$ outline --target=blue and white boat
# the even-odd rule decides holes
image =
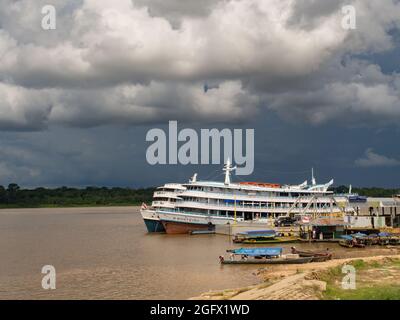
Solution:
[[[250,223],[257,229],[268,226],[274,219],[281,216],[315,214],[327,216],[342,213],[341,209],[337,204],[333,196],[333,192],[327,189],[333,184],[333,179],[324,184],[317,184],[312,172],[312,181],[310,185],[305,181],[298,185],[282,185],[274,183],[256,182],[231,182],[230,175],[237,168],[232,166],[228,158],[223,170],[226,176],[224,181],[197,180],[197,173],[187,183],[179,184],[167,184],[157,189],[154,193],[154,197],[151,208],[142,209],[142,215],[149,232],[162,231],[172,234],[182,233],[186,234],[197,230],[213,231],[217,225],[246,224]],[[163,227],[161,227],[159,221],[161,221]]]
[[[174,183],[169,183],[164,185],[157,188],[153,195],[152,205],[149,207],[144,203],[142,204],[140,212],[147,229],[149,233],[158,232],[165,232],[165,229],[160,219],[159,215],[156,211],[161,209],[168,210],[175,208],[175,203],[178,198],[177,193],[187,189],[180,184]]]
[[[302,257],[298,254],[288,254],[284,255],[282,254],[283,250],[281,247],[265,247],[261,248],[245,248],[231,249],[226,252],[230,253],[230,259],[226,259],[222,256],[219,257],[220,263],[223,264],[299,264],[312,262],[316,258],[312,256],[308,257]],[[235,256],[240,256],[239,260],[235,259]]]

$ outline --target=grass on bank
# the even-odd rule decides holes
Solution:
[[[327,285],[327,289],[323,294],[322,298],[328,300],[400,300],[400,259],[395,259],[387,258],[381,261],[366,262],[362,260],[358,260],[348,263],[354,266],[356,271],[356,289],[350,289],[346,290],[342,288],[341,281],[345,275],[342,271],[342,266],[332,268],[322,273],[321,280],[326,281]]]

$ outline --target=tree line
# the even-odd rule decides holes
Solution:
[[[11,183],[6,188],[0,185],[0,208],[15,207],[57,207],[80,206],[105,206],[122,205],[139,205],[143,202],[150,204],[152,200],[152,196],[155,188],[141,188],[137,189],[116,187],[95,187],[91,186],[84,188],[61,187],[57,188],[48,188],[40,187],[33,189],[24,189],[15,183]],[[400,189],[393,189],[373,187],[369,188],[360,188],[354,187],[351,193],[358,193],[359,195],[371,197],[390,197],[400,193]],[[336,193],[348,193],[348,186],[338,186],[329,188]]]
[[[109,188],[107,187],[97,187],[75,188],[70,187],[48,188],[40,187],[33,189],[21,189],[17,183],[10,183],[7,188],[0,186],[0,207],[57,207],[80,206],[101,206],[124,205],[139,205],[143,202],[150,203],[155,188],[144,188],[136,189],[116,187]]]
[[[395,195],[400,194],[400,189],[388,188],[370,187],[366,188],[354,187],[352,189],[352,193],[356,193],[362,196],[373,197],[391,197]],[[341,194],[348,193],[350,187],[341,185],[342,186],[333,187],[328,189],[333,191],[337,194]]]

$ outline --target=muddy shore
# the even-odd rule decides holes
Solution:
[[[355,249],[351,257],[347,254],[335,257],[334,259],[325,262],[294,265],[276,265],[263,268],[255,268],[254,272],[260,279],[260,283],[256,285],[242,288],[213,291],[210,291],[189,299],[211,300],[316,300],[324,298],[324,293],[327,289],[327,282],[322,275],[337,267],[347,264],[361,261],[366,264],[377,263],[377,264],[385,262],[389,259],[395,261],[400,258],[400,247],[386,247],[384,248],[378,248],[366,251]],[[374,285],[379,285],[379,279],[375,279]],[[382,277],[382,285],[386,279]]]

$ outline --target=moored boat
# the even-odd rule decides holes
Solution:
[[[340,246],[346,247],[349,248],[365,248],[365,244],[359,242],[356,238],[349,235],[343,235],[341,240],[338,242]]]
[[[141,211],[141,215],[146,227],[148,232],[150,233],[165,232],[164,226],[162,224],[155,210],[142,205]]]
[[[273,238],[269,238],[271,239],[265,238],[258,238],[254,239],[252,238],[243,240],[239,243],[248,244],[264,244],[283,243],[290,243],[299,241],[300,240],[296,237],[277,237]]]
[[[147,206],[147,204],[143,202],[140,210],[142,218],[149,233],[160,232],[164,232],[166,231],[160,219],[159,215],[156,211],[162,208],[174,208],[177,198],[177,193],[186,189],[181,184],[173,183],[168,183],[157,188],[153,195],[153,200],[151,206]]]
[[[268,247],[264,248],[243,248],[227,250],[230,254],[230,259],[226,259],[222,256],[219,257],[220,263],[223,264],[300,264],[312,262],[313,257],[301,257],[297,254],[290,254],[282,255],[283,248],[273,247],[271,248]],[[241,256],[240,260],[235,260],[235,256]]]
[[[321,262],[326,261],[332,259],[332,253],[331,253],[328,248],[325,252],[318,251],[320,252],[314,251],[306,251],[298,250],[294,247],[291,247],[291,251],[293,254],[297,254],[301,257],[310,257],[312,258],[312,262]]]
[[[255,228],[265,227],[276,217],[300,214],[302,215],[311,213],[315,214],[328,215],[341,213],[342,209],[336,202],[332,191],[327,190],[333,184],[333,179],[325,184],[317,184],[313,175],[311,186],[306,181],[297,185],[282,185],[274,183],[256,182],[231,182],[230,173],[236,169],[228,159],[222,170],[226,173],[224,182],[216,181],[198,180],[196,173],[188,182],[181,185],[184,189],[174,193],[176,199],[172,207],[160,206],[156,211],[167,233],[187,233],[199,229],[209,229],[209,223],[213,226],[226,225],[240,225],[247,226],[251,223]]]
[[[247,231],[238,233],[234,235],[233,242],[236,243],[246,243],[246,241],[250,241],[252,242],[256,240],[262,241],[263,240],[271,240],[275,239],[276,234],[274,230],[254,230],[252,231]]]
[[[268,265],[275,264],[301,264],[313,262],[313,258],[311,257],[307,257],[301,258],[303,257],[289,258],[284,257],[280,258],[265,259],[243,260],[224,260],[226,259],[220,260],[221,264],[270,264]]]
[[[185,234],[194,232],[199,231],[213,231],[215,230],[215,226],[211,223],[203,224],[197,223],[199,224],[191,223],[189,224],[185,222],[167,220],[163,219],[160,219],[163,226],[167,234]]]

